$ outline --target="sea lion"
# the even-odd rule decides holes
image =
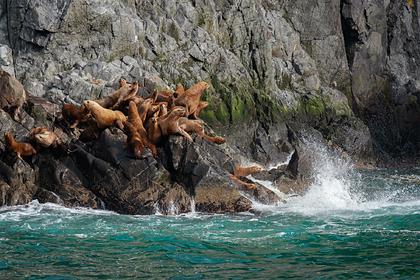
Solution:
[[[119,89],[117,90],[112,94],[101,99],[94,101],[104,108],[112,108],[117,102],[120,98],[122,96],[127,96],[128,93],[132,90],[133,86],[132,84],[127,83],[125,79],[120,79],[119,82]]]
[[[230,179],[239,184],[251,190],[256,189],[256,184],[246,182],[239,177],[244,177],[258,173],[262,171],[264,169],[261,167],[256,165],[247,167],[244,167],[237,165],[235,167],[232,175],[230,175]]]
[[[37,152],[31,144],[22,142],[17,142],[13,136],[11,132],[6,132],[4,136],[5,137],[6,147],[10,150],[16,153],[17,157],[21,159],[22,159],[22,156],[29,157],[35,155]]]
[[[160,103],[162,104],[159,104],[159,110],[153,114],[158,116],[156,117],[163,117],[167,115],[168,113],[168,105],[164,103]]]
[[[251,190],[255,190],[257,188],[256,184],[252,183],[249,183],[244,181],[237,177],[233,175],[230,175],[229,178],[236,183],[240,185],[245,187],[246,189]]]
[[[160,91],[155,91],[151,96],[155,103],[162,102],[172,103],[174,99],[173,94],[172,92],[164,90]]]
[[[263,168],[259,166],[255,165],[247,167],[243,167],[238,165],[236,165],[234,169],[234,175],[238,177],[244,177],[258,173],[264,170],[263,169]]]
[[[42,127],[35,127],[37,128],[33,128],[30,132],[30,138],[41,146],[45,148],[54,147],[57,145],[58,139],[57,135],[53,132],[48,130],[48,128]]]
[[[96,102],[91,100],[87,100],[82,104],[89,110],[96,121],[98,128],[103,129],[116,125],[118,128],[122,129],[124,128],[124,124],[127,120],[126,116],[121,112],[116,110],[116,111],[104,108]]]
[[[184,94],[185,94],[185,89],[183,85],[181,84],[177,84],[175,92],[173,94],[174,97],[177,98]]]
[[[125,125],[125,132],[127,136],[127,147],[132,151],[136,158],[141,158],[145,148],[141,137],[137,130],[130,122],[126,122]]]
[[[222,144],[226,142],[224,138],[220,137],[212,137],[207,135],[204,130],[203,123],[201,120],[191,120],[187,118],[183,117],[180,117],[178,121],[179,127],[183,130],[188,133],[194,132],[195,133],[204,139],[211,142],[218,144]]]
[[[158,156],[157,155],[157,150],[155,145],[149,141],[148,137],[148,133],[144,127],[143,122],[138,112],[137,105],[132,101],[130,101],[129,106],[128,122],[133,125],[133,126],[137,131],[138,132],[141,139],[142,143],[146,146],[151,150],[154,157]]]
[[[174,100],[174,104],[178,106],[184,106],[187,110],[187,117],[191,116],[195,117],[195,115],[194,114],[199,106],[201,97],[205,90],[209,88],[209,84],[203,81],[198,83],[197,83],[187,90],[186,89],[185,93]]]
[[[153,105],[154,101],[153,100],[148,98],[149,99],[145,99],[138,107],[138,111],[141,119],[144,124],[147,120],[149,113],[150,115],[149,111],[153,109]]]
[[[158,116],[153,116],[153,117],[149,119],[148,128],[147,127],[148,139],[153,143],[157,145],[162,136],[162,132],[158,124],[159,118]]]
[[[164,136],[180,134],[192,142],[193,140],[189,134],[180,127],[178,120],[185,115],[186,110],[182,107],[174,107],[171,112],[169,112],[167,116],[157,121],[160,128],[163,137]]]
[[[76,128],[80,123],[85,122],[87,121],[90,115],[89,111],[86,107],[82,105],[83,106],[78,107],[72,104],[63,104],[62,110],[62,114],[63,118],[66,122],[70,124],[70,128]]]
[[[135,105],[138,105],[144,102],[144,98],[143,98],[140,96],[136,95],[132,97],[131,98],[129,101],[133,101],[137,104]]]
[[[131,99],[135,96],[136,96],[139,89],[139,85],[138,82],[134,82],[131,86],[131,88],[129,91],[125,91],[121,93],[118,99],[114,105],[112,107],[113,110],[118,109],[121,105],[123,103]]]
[[[208,107],[209,103],[205,101],[200,101],[198,106],[196,110],[193,114],[193,116],[195,119],[199,119],[199,116],[202,110]]]

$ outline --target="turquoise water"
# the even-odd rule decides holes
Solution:
[[[85,209],[67,209],[51,204],[41,205],[35,201],[25,206],[0,208],[0,279],[137,279],[141,278],[198,279],[276,279],[280,278],[353,279],[420,279],[420,170],[393,171],[387,170],[368,172],[343,176],[339,173],[326,170],[318,178],[308,193],[302,197],[289,197],[287,203],[275,206],[266,206],[255,204],[256,212],[233,215],[206,215],[195,213],[182,216],[127,216],[105,211],[97,211]]]

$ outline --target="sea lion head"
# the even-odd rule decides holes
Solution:
[[[208,83],[203,81],[200,82],[196,84],[197,88],[203,91],[209,88],[210,87]]]
[[[87,100],[83,102],[83,104],[86,108],[90,110],[90,109],[100,106],[99,104],[94,101],[90,100]]]
[[[171,112],[173,115],[178,116],[184,116],[186,114],[186,110],[185,108],[180,106],[177,106],[173,108]]]
[[[11,132],[9,131],[5,133],[4,136],[7,146],[8,145],[13,142],[14,138]]]
[[[122,77],[119,81],[119,86],[120,88],[126,85],[127,83],[127,81],[123,78]]]

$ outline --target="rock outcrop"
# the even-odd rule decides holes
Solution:
[[[29,97],[18,118],[6,105],[0,112],[0,132],[12,130],[21,140],[34,125],[50,127],[62,139],[64,146],[61,151],[42,151],[34,163],[12,162],[6,153],[1,155],[3,204],[23,203],[32,198],[74,206],[105,207],[122,213],[139,214],[154,213],[158,208],[162,213],[188,212],[194,198],[197,210],[213,212],[246,211],[250,209],[252,198],[264,203],[277,203],[281,198],[259,185],[252,191],[241,188],[229,179],[233,167],[245,159],[267,166],[285,162],[295,150],[295,155],[288,168],[261,174],[259,179],[270,178],[285,192],[293,185],[299,190],[311,176],[306,163],[307,159],[301,151],[301,131],[319,134],[332,146],[357,160],[372,161],[385,155],[417,154],[420,137],[419,121],[420,5],[417,1],[342,0],[338,1],[273,1],[269,0],[219,1],[60,0],[48,1],[6,0],[0,2],[0,67],[21,82]],[[79,104],[86,99],[98,99],[108,95],[115,89],[121,77],[141,83],[141,95],[146,96],[154,89],[174,88],[179,83],[189,86],[199,80],[206,80],[211,86],[204,98],[211,104],[202,112],[202,117],[216,133],[225,137],[228,144],[217,148],[198,139],[192,145],[173,136],[159,150],[160,162],[151,158],[136,160],[129,157],[121,145],[125,141],[123,133],[106,130],[97,141],[78,142],[80,130],[71,131],[59,121],[59,109],[62,102]],[[21,181],[28,195],[18,199],[20,192],[8,178]],[[28,173],[21,168],[13,168],[17,164],[33,170]],[[5,151],[1,136],[0,149]],[[45,168],[52,171],[44,176]]]

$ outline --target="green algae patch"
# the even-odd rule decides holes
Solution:
[[[302,106],[303,110],[308,116],[313,117],[319,119],[324,115],[326,111],[326,107],[324,102],[321,97],[317,96],[311,96],[308,98],[303,98],[302,102]]]

